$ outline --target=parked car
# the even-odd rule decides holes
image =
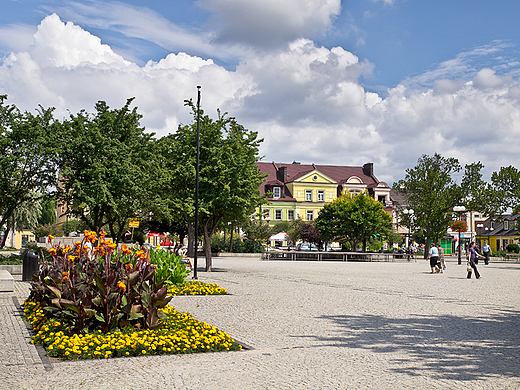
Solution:
[[[296,249],[298,251],[318,251],[318,249],[316,245],[315,244],[305,243],[298,243]]]

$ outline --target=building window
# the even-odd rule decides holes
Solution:
[[[378,196],[378,202],[382,203],[384,205],[386,202],[386,196]]]
[[[312,201],[312,190],[305,190],[305,201]]]
[[[325,191],[323,190],[318,190],[318,194],[317,192],[318,198],[318,202],[324,202],[325,198]]]
[[[307,210],[306,213],[307,221],[312,221],[313,219],[313,214],[314,216],[313,210]]]
[[[282,210],[278,209],[276,210],[275,211],[275,220],[282,220]]]
[[[279,187],[274,187],[273,190],[274,198],[280,198],[281,194],[281,188]]]
[[[294,221],[294,210],[288,210],[288,220],[292,221],[293,219]]]
[[[353,189],[349,190],[350,193],[354,195],[360,194],[361,192],[361,191],[356,189]]]
[[[509,229],[509,223],[508,221],[504,221],[504,229],[507,230]]]

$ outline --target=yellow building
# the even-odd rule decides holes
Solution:
[[[386,206],[391,205],[390,188],[383,182],[379,182],[373,173],[373,164],[369,163],[359,167],[292,163],[292,164],[257,162],[256,164],[262,173],[268,175],[260,188],[261,194],[268,194],[269,204],[262,206],[262,219],[272,222],[281,221],[291,221],[298,218],[308,221],[315,219],[325,204],[333,201],[340,195],[347,192],[356,194],[366,190],[372,196]]]

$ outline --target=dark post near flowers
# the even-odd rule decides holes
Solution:
[[[198,224],[199,194],[199,164],[200,142],[200,106],[201,92],[200,90],[201,86],[197,86],[197,124],[196,147],[196,178],[195,201],[195,221],[194,258],[194,265],[193,263],[194,270],[193,279],[198,279],[197,270],[198,246]]]

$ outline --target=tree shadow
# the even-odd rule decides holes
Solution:
[[[520,312],[512,310],[503,310],[491,318],[462,317],[449,315],[415,316],[411,318],[392,318],[375,315],[356,315],[320,316],[319,319],[330,321],[336,326],[336,334],[325,337],[319,336],[308,336],[328,345],[338,347],[367,349],[377,353],[397,353],[397,357],[390,360],[391,365],[388,369],[413,376],[423,375],[426,370],[433,378],[448,380],[480,380],[499,376],[520,377]]]

